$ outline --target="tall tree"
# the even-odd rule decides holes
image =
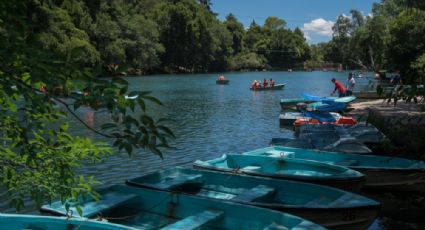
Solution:
[[[232,35],[233,39],[233,43],[232,47],[234,54],[235,55],[242,51],[244,48],[244,39],[245,31],[243,27],[242,23],[239,22],[233,14],[229,14],[224,22],[224,24],[228,30],[229,30]]]

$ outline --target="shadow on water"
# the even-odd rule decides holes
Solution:
[[[122,184],[126,179],[173,166],[186,166],[190,167],[192,162],[198,159],[206,160],[220,156],[225,153],[239,153],[267,146],[271,139],[275,137],[292,137],[292,131],[279,127],[280,99],[298,97],[301,92],[306,92],[327,97],[333,89],[330,79],[335,78],[345,83],[346,73],[324,72],[246,72],[244,73],[226,73],[225,77],[230,81],[229,85],[216,85],[215,80],[219,74],[161,75],[137,77],[127,77],[130,84],[130,90],[139,90],[152,91],[153,95],[162,101],[165,106],[161,107],[154,107],[148,106],[147,112],[154,117],[166,117],[174,120],[168,125],[174,132],[177,138],[170,143],[176,148],[164,150],[164,161],[155,155],[140,150],[130,157],[123,153],[117,153],[95,165],[88,163],[78,171],[85,175],[93,176],[105,186],[116,184]],[[399,222],[387,212],[383,212],[384,216],[375,222],[369,229],[410,229],[411,225]],[[95,112],[87,108],[80,108],[77,112],[81,118],[94,127],[99,127],[102,122],[109,119],[109,115],[101,111]],[[248,89],[253,80],[261,80],[265,78],[275,80],[276,84],[287,83],[283,90],[263,91],[252,91]],[[89,131],[74,119],[69,119],[71,134],[92,138],[99,141],[109,141]],[[0,212],[15,212],[9,208],[5,191],[0,189]],[[31,213],[37,212],[33,206],[29,205],[24,212]]]

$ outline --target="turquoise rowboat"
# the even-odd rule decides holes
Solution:
[[[320,151],[295,148],[285,147],[269,147],[244,153],[244,155],[266,156],[270,156],[279,158],[283,157],[293,159],[307,159],[335,165],[345,166],[362,173],[367,176],[367,180],[365,184],[365,188],[392,190],[403,191],[425,191],[425,162],[395,157],[343,153]]]
[[[285,158],[279,159],[262,156],[256,156],[233,154],[224,154],[222,157],[207,161],[202,161],[198,160],[193,163],[193,167],[202,169],[244,174],[250,175],[290,180],[294,180],[331,186],[354,192],[360,191],[365,181],[365,176],[358,172],[345,167],[332,165],[324,163],[299,159]]]
[[[139,229],[153,229],[172,230],[183,229],[187,230],[194,229],[260,229],[268,230],[275,229],[294,229],[298,230],[303,229],[321,230],[325,228],[311,222],[295,216],[268,209],[228,202],[187,195],[179,193],[154,190],[120,185],[116,185],[99,191],[101,198],[99,202],[91,200],[82,199],[78,202],[82,208],[84,216],[89,215],[96,215],[101,216],[111,222],[120,224]],[[42,210],[64,215],[66,214],[64,205],[59,201],[43,206]],[[72,205],[77,204],[73,201]]]
[[[0,213],[0,229],[11,230],[16,230],[31,229],[38,230],[36,229],[51,230],[93,230],[135,230],[137,229],[121,225],[113,224],[107,222],[103,222],[99,221],[89,220],[85,218],[73,218],[59,217],[43,216],[31,215],[9,214]]]
[[[335,229],[344,229],[349,230],[366,229],[373,221],[377,217],[380,207],[379,203],[368,198],[345,191],[325,186],[286,180],[279,180],[261,177],[257,177],[223,173],[219,172],[192,169],[176,167],[135,178],[125,181],[128,185],[140,187],[184,193],[209,198],[229,201],[252,205],[269,208],[289,213],[309,220],[328,228]]]

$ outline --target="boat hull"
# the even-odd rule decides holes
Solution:
[[[370,208],[367,207],[363,208],[337,209],[328,209],[320,210],[320,215],[315,215],[314,210],[302,209],[292,210],[280,209],[280,211],[289,212],[294,215],[303,217],[316,223],[321,223],[321,225],[329,229],[338,230],[353,230],[366,229],[372,224],[374,220],[379,214],[381,208]]]
[[[355,167],[349,167],[363,173],[367,176],[367,180],[364,186],[366,190],[367,189],[391,190],[395,191],[412,192],[425,192],[425,170],[395,169],[378,169]]]
[[[263,87],[259,88],[252,88],[251,86],[250,90],[256,91],[260,91],[275,90],[282,90],[284,88],[285,84],[278,84],[272,87],[268,87],[266,88]]]
[[[125,226],[98,221],[90,220],[83,218],[54,217],[48,216],[29,215],[11,214],[6,214],[0,213],[0,229],[14,230],[31,229],[56,230],[68,230],[72,229],[87,230],[136,230],[136,228],[127,227]]]

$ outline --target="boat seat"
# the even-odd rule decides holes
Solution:
[[[271,187],[263,185],[260,185],[258,186],[245,191],[238,195],[232,198],[231,200],[242,201],[250,202],[260,198],[262,198],[271,194],[275,191],[275,189]]]
[[[111,193],[104,194],[99,201],[92,200],[82,203],[80,207],[81,207],[83,213],[83,217],[92,217],[101,212],[114,208],[123,204],[138,196],[134,194],[124,194],[116,192],[109,192]],[[41,208],[46,211],[49,211],[63,215],[68,215],[66,210],[65,205],[62,205],[58,208],[53,208],[49,205]],[[79,216],[77,209],[71,205],[69,214],[76,217],[80,217]]]
[[[248,165],[250,166],[246,166],[242,168],[241,169],[241,170],[246,171],[257,171],[261,170],[262,166]]]
[[[189,216],[183,219],[172,224],[168,225],[163,228],[160,229],[162,230],[181,230],[179,229],[192,230],[197,229],[206,224],[219,218],[224,215],[223,211],[206,210],[202,212],[195,215]]]
[[[270,156],[271,154],[271,156],[282,157],[294,157],[294,152],[282,151],[274,150],[270,150],[266,152],[266,155]]]
[[[277,223],[273,223],[269,225],[266,227],[262,229],[264,230],[289,230],[289,229],[282,225],[276,224]]]
[[[152,185],[155,187],[165,190],[169,190],[182,185],[184,184],[195,183],[202,183],[201,179],[203,175],[199,174],[180,174],[174,177],[168,177],[163,180],[162,181]]]
[[[359,165],[359,162],[357,160],[347,159],[348,160],[338,161],[340,162],[335,162],[336,165],[343,166],[355,166]]]

